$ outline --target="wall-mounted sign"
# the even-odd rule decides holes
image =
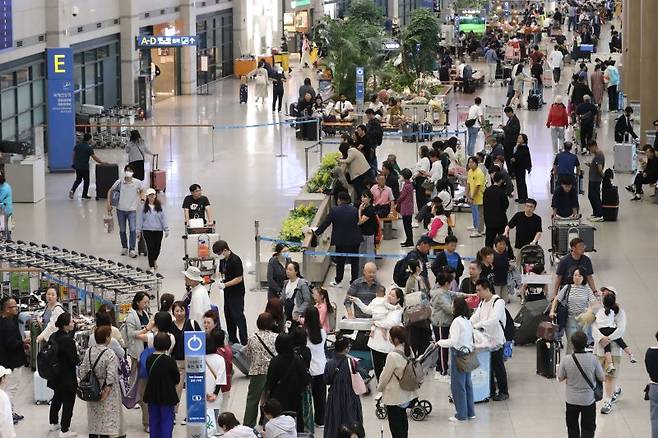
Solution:
[[[195,36],[174,36],[152,35],[141,35],[137,37],[137,48],[162,48],[171,47],[194,46],[197,44],[198,38]]]
[[[209,71],[208,70],[208,56],[204,56],[206,55],[200,57],[200,71],[205,72]]]
[[[50,48],[46,50],[47,68],[47,125],[48,155],[49,167],[51,171],[71,171],[71,158],[75,141],[75,106],[73,76],[73,50],[69,48]]]
[[[11,48],[13,47],[13,27],[12,4],[12,0],[0,0],[0,50]]]
[[[291,6],[294,10],[294,8],[305,7],[309,7],[311,3],[311,0],[291,0]]]

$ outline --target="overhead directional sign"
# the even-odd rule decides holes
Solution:
[[[145,35],[141,35],[137,37],[137,48],[162,48],[171,47],[194,46],[196,45],[198,40],[197,36],[183,36]]]

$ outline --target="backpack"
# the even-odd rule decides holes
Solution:
[[[88,402],[96,402],[101,400],[102,387],[95,373],[95,368],[100,359],[105,352],[109,350],[106,347],[98,356],[91,367],[89,371],[79,382],[77,390],[77,396],[82,400]],[[89,351],[89,362],[91,366],[91,348]]]
[[[401,351],[393,350],[407,361],[401,377],[395,376],[398,380],[401,389],[407,391],[417,391],[421,386],[424,379],[424,374],[421,363],[416,361],[412,358],[407,358]]]
[[[58,350],[58,346],[56,340],[49,340],[43,348],[37,353],[37,369],[40,376],[47,381],[54,381],[59,375]]]
[[[504,334],[506,341],[511,341],[514,339],[516,331],[516,327],[514,323],[514,320],[506,307],[505,308],[505,312],[506,322],[504,326],[501,321],[500,323],[502,328],[503,328]],[[498,297],[494,302],[494,306],[496,301],[503,299]]]
[[[410,274],[407,270],[408,260],[409,254],[403,258],[397,261],[394,267],[393,275],[393,279],[396,285],[400,287],[404,287],[408,278]]]

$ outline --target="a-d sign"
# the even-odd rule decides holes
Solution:
[[[179,36],[177,35],[173,36],[153,35],[141,35],[137,37],[137,48],[162,48],[171,47],[194,46],[197,44],[197,36]]]

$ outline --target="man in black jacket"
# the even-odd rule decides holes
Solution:
[[[506,211],[509,206],[508,198],[503,186],[504,180],[500,173],[495,173],[493,177],[493,185],[485,189],[483,197],[483,207],[484,221],[486,229],[485,234],[485,246],[492,248],[494,240],[497,235],[503,234],[508,221],[507,220]]]
[[[503,144],[507,169],[509,170],[510,176],[514,176],[514,172],[511,160],[516,143],[521,130],[519,118],[514,114],[514,110],[508,106],[503,111],[508,118],[507,122],[503,127],[504,135]]]
[[[635,141],[638,137],[633,128],[632,118],[633,111],[632,107],[628,106],[624,109],[624,114],[617,119],[615,126],[614,134],[615,142],[620,143],[628,143],[628,134],[630,134]]]
[[[21,372],[25,362],[25,347],[29,342],[29,338],[23,340],[19,328],[17,315],[19,314],[17,301],[12,297],[5,296],[0,301],[0,365],[12,370],[12,373],[6,377],[6,381],[5,388],[11,400],[14,424],[24,418],[14,411],[15,401],[15,396],[21,382],[22,374]]]
[[[383,130],[379,121],[375,116],[375,112],[370,108],[365,111],[366,119],[367,117],[366,129],[368,138],[368,142],[371,148],[370,157],[366,157],[374,171],[377,172],[377,162],[376,149],[382,144],[383,138]]]
[[[411,260],[417,260],[422,268],[421,274],[429,284],[428,265],[428,255],[431,249],[433,242],[431,238],[425,235],[421,236],[417,243],[415,248],[407,254],[406,258],[407,262]]]
[[[358,223],[358,210],[351,204],[351,200],[349,196],[345,191],[338,194],[338,205],[330,210],[328,215],[315,231],[317,236],[321,235],[329,225],[332,225],[331,245],[335,245],[335,251],[341,253],[359,254],[359,246],[363,238]],[[339,286],[343,279],[345,262],[346,257],[336,256],[336,273],[335,280],[330,283],[334,287]],[[359,257],[350,257],[351,273],[351,282],[355,281],[359,275]]]

